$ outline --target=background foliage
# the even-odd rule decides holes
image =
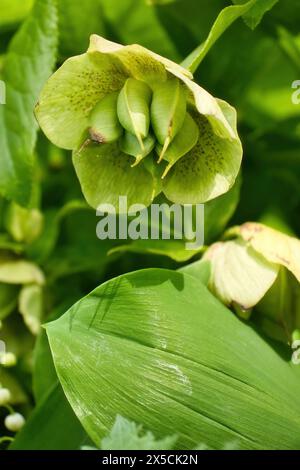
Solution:
[[[242,174],[232,191],[206,204],[206,245],[217,241],[228,226],[255,220],[299,237],[300,181],[300,106],[292,103],[292,82],[300,78],[300,4],[295,0],[148,0],[27,0],[0,0],[0,77],[6,84],[6,105],[0,105],[0,299],[1,338],[18,359],[12,368],[1,368],[1,384],[12,391],[12,404],[29,419],[11,446],[15,449],[77,449],[85,445],[120,449],[120,432],[130,437],[128,446],[195,448],[201,444],[220,449],[236,439],[240,448],[300,448],[299,399],[299,370],[289,364],[290,350],[266,340],[261,332],[237,319],[207,292],[202,283],[206,275],[188,268],[182,273],[173,272],[187,264],[188,256],[179,242],[131,244],[97,240],[95,231],[97,218],[83,199],[69,153],[53,146],[39,131],[33,112],[40,91],[47,78],[67,57],[82,53],[87,49],[90,34],[95,33],[122,44],[138,43],[174,61],[195,64],[195,80],[215,96],[225,99],[237,109],[240,134],[244,149]],[[51,320],[47,329],[56,366],[55,370],[46,333],[40,325]],[[173,413],[161,420],[161,406],[170,408]],[[144,426],[151,433],[144,436],[132,421]],[[119,414],[130,421],[119,417],[110,436],[105,438]],[[138,411],[150,395],[149,402],[142,414]],[[67,333],[74,314],[73,333]],[[189,316],[184,316],[185,305],[189,302]],[[224,400],[232,412],[223,411]],[[1,426],[0,435],[10,434]],[[124,390],[117,388],[120,379]],[[8,412],[1,408],[0,417]],[[126,274],[139,269],[140,273]]]

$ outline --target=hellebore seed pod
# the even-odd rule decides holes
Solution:
[[[180,130],[176,135],[174,139],[170,144],[163,156],[164,160],[169,162],[162,175],[162,179],[164,178],[172,167],[179,159],[190,151],[196,144],[199,138],[199,129],[197,125],[194,120],[189,113],[186,113],[185,119],[183,124]],[[157,145],[156,150],[159,156],[162,152],[162,147]]]
[[[120,148],[123,152],[136,158],[136,161],[132,165],[133,168],[135,166],[152,151],[155,145],[155,141],[154,137],[150,134],[143,140],[143,144],[144,150],[142,150],[139,142],[135,136],[128,132],[126,132],[120,142]]]
[[[119,139],[123,132],[123,130],[118,120],[117,111],[117,107],[118,93],[114,92],[109,94],[103,98],[97,104],[92,111],[90,115],[90,124],[89,133],[92,140],[101,143],[111,143]]]
[[[117,112],[119,120],[124,129],[136,136],[141,147],[143,150],[143,141],[148,135],[150,123],[150,110],[149,112],[151,97],[151,90],[147,84],[141,81],[132,78],[128,78],[118,97],[117,108]]]
[[[163,158],[165,153],[169,145],[172,140],[182,127],[185,118],[186,110],[186,93],[184,88],[177,78],[172,78],[165,82],[158,83],[154,86],[153,97],[151,107],[151,121],[153,129],[159,143],[163,148],[159,158],[159,163]]]

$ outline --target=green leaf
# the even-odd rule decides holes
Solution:
[[[190,275],[193,276],[207,287],[208,286],[211,273],[211,263],[207,260],[202,259],[194,262],[183,267],[179,269],[179,272],[182,272]]]
[[[205,234],[204,241],[207,246],[217,239],[222,233],[236,210],[240,197],[241,178],[238,177],[233,187],[225,194],[205,204],[204,209],[204,230]]]
[[[74,199],[69,201],[65,204],[57,211],[51,209],[44,212],[43,217],[44,219],[43,230],[39,238],[34,241],[34,243],[27,248],[27,253],[29,257],[39,264],[44,263],[55,247],[60,233],[62,223],[64,219],[75,212],[87,210],[90,211],[90,208],[84,200]]]
[[[143,427],[118,415],[109,435],[102,439],[101,444],[101,450],[171,450],[176,442],[176,436],[172,437],[166,437],[157,441],[151,432],[143,432],[142,428]]]
[[[0,320],[2,320],[12,312],[15,308],[17,304],[17,297],[19,288],[16,286],[9,284],[0,283]]]
[[[33,390],[36,403],[40,403],[53,387],[53,386],[58,384],[58,378],[55,369],[46,332],[44,328],[37,338],[34,351],[33,372]],[[65,312],[80,296],[78,292],[74,295],[74,292],[70,293],[66,288],[67,294],[65,294],[63,302],[56,308],[52,312],[49,319],[51,320],[55,320]]]
[[[99,0],[103,9],[105,19],[109,24],[121,42],[125,44],[140,44],[145,47],[155,51],[155,52],[178,62],[180,59],[178,52],[165,28],[161,24],[153,8],[146,4],[144,0],[117,0]]]
[[[243,15],[245,22],[251,29],[253,29],[259,24],[263,17],[266,12],[272,9],[274,5],[279,1],[277,0],[258,0],[260,1],[256,1],[256,3],[248,12]],[[238,5],[247,3],[248,0],[232,0],[233,3]]]
[[[16,438],[10,447],[10,450],[76,450],[82,445],[89,442],[89,440],[67,401],[59,384],[55,384],[41,402],[37,405],[26,424],[18,434]]]
[[[60,55],[63,57],[68,57],[82,53],[87,49],[90,35],[95,33],[105,36],[106,34],[106,28],[103,13],[103,9],[99,0],[86,0],[83,2],[71,0],[59,0],[58,4],[60,41],[59,45]]]
[[[14,406],[15,405],[22,405],[28,403],[28,397],[25,390],[22,385],[18,379],[11,370],[1,367],[1,387],[8,388],[11,394],[11,399],[10,404]]]
[[[97,446],[110,429],[117,414],[141,424],[159,439],[175,433],[178,437],[177,445],[179,449],[194,448],[201,442],[214,449],[222,448],[228,441],[238,440],[241,449],[299,449],[300,427],[298,412],[300,404],[298,379],[288,364],[249,326],[240,321],[218,302],[196,278],[184,273],[153,269],[123,275],[104,284],[76,304],[58,320],[47,325],[47,332],[58,376],[74,411]]]
[[[162,5],[177,2],[175,1],[180,1],[178,0],[145,0],[147,4],[152,5]]]
[[[262,0],[250,0],[243,5],[239,5],[231,6],[224,8],[219,14],[212,27],[208,36],[206,40],[191,53],[181,64],[193,73],[195,72],[211,48],[215,43],[221,36],[231,25],[235,21],[243,15],[244,15],[253,7],[259,2],[262,3]]]
[[[33,0],[22,0],[20,3],[20,0],[0,0],[0,8],[1,12],[0,23],[0,31],[6,30],[11,28],[24,19],[31,9],[33,4]]]
[[[28,205],[30,201],[33,175],[33,152],[36,140],[37,126],[32,111],[41,87],[51,72],[55,62],[57,37],[57,16],[55,0],[37,0],[31,14],[26,20],[11,42],[5,60],[3,79],[6,85],[6,105],[0,107],[0,148],[1,158],[0,191],[6,198],[13,199],[21,205]]]
[[[167,256],[175,261],[180,263],[185,262],[189,260],[198,253],[202,252],[202,248],[195,250],[187,250],[185,247],[185,241],[175,240],[138,240],[134,241],[129,244],[120,245],[111,249],[108,254],[123,253],[132,253],[143,254],[156,255]]]

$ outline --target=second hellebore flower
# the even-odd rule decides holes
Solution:
[[[275,339],[292,344],[296,340],[300,339],[300,241],[297,239],[258,223],[247,223],[230,231],[236,238],[228,241],[215,243],[207,251],[203,259],[210,262],[211,270],[209,285],[210,290],[225,304],[233,308],[239,316],[247,320],[252,313],[254,319],[268,335]]]
[[[137,45],[122,46],[93,34],[87,53],[68,59],[49,80],[42,91],[36,110],[36,116],[44,132],[53,143],[60,147],[73,150],[73,163],[87,201],[94,209],[105,202],[117,206],[119,195],[127,195],[129,204],[139,203],[148,206],[159,192],[163,192],[169,200],[182,204],[203,203],[228,191],[234,183],[241,164],[242,149],[236,128],[236,112],[229,104],[213,97],[193,81],[190,72],[175,63]]]

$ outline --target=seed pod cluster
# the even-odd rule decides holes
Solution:
[[[114,92],[107,95],[99,101],[92,111],[89,117],[89,138],[99,144],[108,144],[118,141],[122,152],[135,158],[132,167],[136,165],[155,150],[157,154],[157,162],[166,161],[166,167],[163,172],[162,178],[166,175],[173,165],[196,145],[199,137],[199,131],[197,125],[187,109],[187,99],[185,87],[179,79],[173,77],[164,82],[159,82],[149,85],[142,81],[131,78],[128,78],[120,92]]]

